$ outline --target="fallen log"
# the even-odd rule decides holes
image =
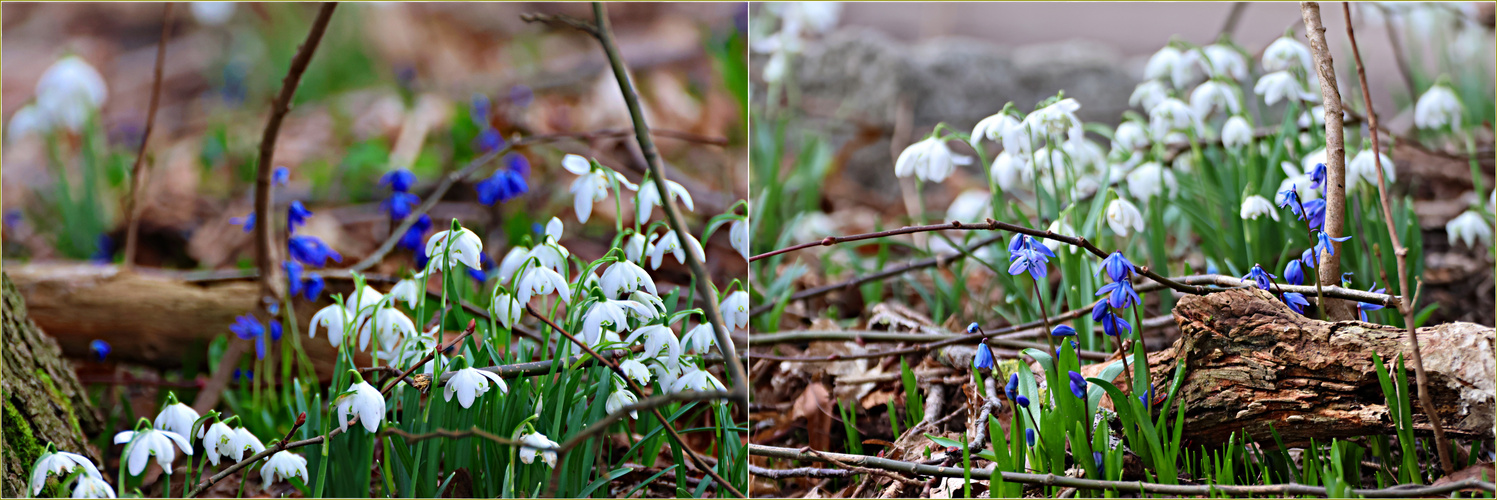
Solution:
[[[1185,415],[1184,435],[1192,445],[1212,447],[1225,443],[1234,432],[1261,440],[1271,436],[1270,423],[1288,447],[1306,446],[1312,437],[1323,443],[1332,438],[1394,433],[1373,362],[1373,353],[1382,357],[1390,368],[1401,353],[1411,375],[1413,371],[1404,329],[1356,321],[1324,322],[1295,313],[1271,294],[1257,289],[1237,289],[1201,296],[1184,296],[1173,310],[1182,335],[1170,348],[1149,354],[1151,380],[1158,390],[1164,390],[1172,380],[1178,359],[1187,359],[1186,375],[1176,397],[1183,400]],[[1448,436],[1460,438],[1493,438],[1497,374],[1493,327],[1457,322],[1421,328],[1417,330],[1434,403]],[[1430,420],[1415,405],[1414,424],[1417,433],[1430,434]]]

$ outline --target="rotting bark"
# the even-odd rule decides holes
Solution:
[[[1271,435],[1269,423],[1289,447],[1308,445],[1311,437],[1322,443],[1331,438],[1390,433],[1394,430],[1373,365],[1373,353],[1380,355],[1390,367],[1401,353],[1411,375],[1413,371],[1404,329],[1355,321],[1324,322],[1297,314],[1267,292],[1253,288],[1230,290],[1203,296],[1184,296],[1173,310],[1183,336],[1171,348],[1149,354],[1153,385],[1162,390],[1170,383],[1182,352],[1188,359],[1185,378],[1178,393],[1186,409],[1184,435],[1192,445],[1215,446],[1226,442],[1231,434],[1245,432],[1259,441]],[[1493,327],[1457,322],[1418,329],[1434,404],[1448,436],[1492,439],[1497,375]],[[1414,413],[1415,431],[1428,436],[1432,429],[1424,412]]]
[[[100,433],[103,425],[101,416],[91,404],[70,363],[64,359],[58,344],[29,319],[26,303],[7,274],[3,276],[3,369],[0,384],[3,389],[3,414],[0,418],[0,426],[3,430],[0,446],[4,451],[4,479],[0,494],[11,498],[30,495],[24,490],[29,480],[31,467],[49,442],[59,450],[79,453],[100,462],[100,453],[88,445],[87,436]]]

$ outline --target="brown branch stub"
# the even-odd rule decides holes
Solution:
[[[158,108],[163,74],[166,45],[170,37],[171,16],[175,3],[165,3],[162,21],[162,32],[157,51],[147,117],[138,151],[132,167],[131,188],[126,211],[128,219],[123,262],[121,268],[129,269],[133,266],[138,245],[138,231],[141,208],[140,198],[144,183],[144,160]]]

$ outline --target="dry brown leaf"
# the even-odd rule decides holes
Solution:
[[[831,445],[831,433],[833,409],[829,393],[825,386],[820,383],[810,383],[796,400],[791,410],[792,420],[805,419],[808,433],[810,446],[819,450],[829,450]]]

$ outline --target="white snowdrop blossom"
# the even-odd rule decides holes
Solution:
[[[153,422],[155,428],[174,432],[183,435],[191,434],[193,425],[202,416],[190,406],[176,401],[174,394],[171,398],[172,403],[165,406]]]
[[[107,498],[116,498],[116,494],[111,486],[101,477],[85,475],[79,478],[72,493],[72,498],[100,499]]]
[[[719,310],[725,322],[725,327],[731,331],[741,328],[746,328],[749,323],[749,296],[744,290],[737,290],[727,295],[720,304]]]
[[[450,402],[455,394],[463,408],[470,408],[476,399],[490,390],[490,382],[499,389],[500,393],[508,393],[508,387],[504,380],[495,373],[471,367],[467,367],[456,371],[444,386],[444,401]]]
[[[704,322],[690,329],[681,338],[681,342],[685,351],[701,354],[706,354],[715,345],[716,341],[715,331],[711,324]]]
[[[414,279],[405,279],[398,282],[390,291],[386,296],[393,302],[405,302],[412,311],[416,308],[423,291],[421,283]]]
[[[1282,100],[1303,101],[1314,101],[1319,95],[1309,92],[1298,78],[1286,71],[1278,71],[1263,75],[1254,86],[1254,93],[1264,97],[1265,103],[1269,105],[1273,105]]]
[[[472,269],[481,271],[482,241],[476,234],[465,228],[460,227],[456,231],[448,230],[436,233],[428,239],[425,251],[431,258],[428,269],[446,270],[454,265],[453,259],[462,264]],[[450,253],[448,255],[447,240],[452,239]]]
[[[540,267],[547,268],[559,273],[565,272],[568,266],[567,259],[570,255],[569,251],[557,243],[554,239],[547,237],[544,242],[531,248],[527,253],[526,260],[534,259]]]
[[[236,2],[195,1],[190,3],[191,12],[195,20],[202,24],[209,26],[219,26],[224,24],[231,19],[236,9]]]
[[[557,457],[557,449],[560,445],[539,433],[528,433],[521,436],[520,440],[522,444],[520,451],[521,461],[527,464],[533,463],[537,454],[541,455],[546,464],[554,468]]]
[[[377,432],[384,419],[386,402],[380,391],[360,378],[347,392],[341,395],[334,401],[341,431],[346,432],[350,418],[357,417],[367,431],[371,433]]]
[[[1224,123],[1221,135],[1222,141],[1224,146],[1234,149],[1239,147],[1251,145],[1254,138],[1254,133],[1252,128],[1246,119],[1241,116],[1233,116]]]
[[[372,333],[378,341],[380,346],[391,346],[397,344],[402,337],[417,335],[417,330],[413,321],[402,312],[392,307],[383,307],[376,310],[372,316],[361,323],[358,334],[359,338],[359,350],[367,350],[368,343]]]
[[[501,284],[506,283],[513,279],[516,271],[520,270],[528,258],[530,252],[530,248],[523,245],[516,245],[509,250],[499,264],[498,271],[498,280]]]
[[[1112,146],[1114,150],[1132,151],[1148,147],[1150,143],[1150,140],[1147,133],[1142,125],[1136,121],[1129,120],[1124,122],[1118,126],[1114,134]]]
[[[78,56],[66,56],[46,69],[36,84],[36,104],[51,125],[65,127],[74,132],[80,131],[92,113],[101,108],[108,96],[107,87],[101,75],[95,68]]]
[[[1459,99],[1453,91],[1445,85],[1438,84],[1429,88],[1417,101],[1415,107],[1415,125],[1422,129],[1441,129],[1448,126],[1457,131],[1462,129],[1462,120],[1463,108]]]
[[[1267,198],[1257,195],[1246,197],[1241,205],[1240,216],[1243,220],[1255,220],[1263,215],[1269,215],[1276,221],[1280,220],[1277,211]]]
[[[150,456],[154,455],[157,462],[168,475],[172,473],[172,463],[176,457],[176,449],[180,449],[185,455],[193,455],[192,444],[180,434],[174,432],[154,429],[148,429],[140,431],[124,431],[114,435],[114,444],[128,443],[123,453],[122,466],[133,476],[141,475],[145,470]]]
[[[285,481],[293,477],[299,477],[304,483],[308,482],[307,460],[303,457],[289,451],[281,451],[274,454],[265,462],[260,471],[263,482],[262,489],[268,490],[273,483],[278,480]]]
[[[13,114],[7,128],[6,137],[7,141],[13,142],[29,134],[42,134],[51,128],[50,118],[37,106],[33,104],[24,106]]]
[[[339,347],[343,343],[345,332],[345,326],[354,319],[347,309],[336,304],[332,304],[321,309],[312,317],[308,330],[309,338],[315,338],[319,327],[326,328],[330,344],[334,347]]]
[[[605,403],[605,409],[608,414],[616,413],[626,406],[636,403],[638,399],[634,393],[626,389],[619,389],[612,392],[607,399]],[[637,411],[630,410],[629,414],[631,419],[637,419]]]
[[[699,242],[692,236],[688,234],[682,238],[674,229],[662,236],[656,241],[651,241],[647,253],[650,258],[650,268],[658,270],[665,254],[669,253],[680,263],[684,264],[688,248],[700,259],[705,261],[703,252]]]
[[[1171,46],[1167,46],[1152,55],[1145,66],[1145,79],[1160,79],[1169,78],[1176,88],[1184,88],[1190,81],[1194,77],[1192,67],[1194,56]]]
[[[1241,108],[1241,104],[1233,86],[1217,80],[1208,80],[1195,88],[1190,97],[1190,106],[1195,117],[1203,119],[1211,114],[1212,110],[1219,110],[1226,114],[1233,115],[1237,114]]]
[[[684,374],[679,377],[670,387],[670,392],[678,392],[690,390],[695,391],[726,390],[725,386],[716,378],[707,371],[699,369],[693,365],[686,365]]]
[[[988,209],[991,198],[991,194],[984,190],[978,189],[968,189],[957,196],[951,203],[946,212],[946,221],[967,221],[978,220]]]
[[[983,138],[1003,144],[1005,150],[1011,149],[1010,144],[1013,138],[1017,138],[1018,134],[1014,131],[1020,128],[1020,120],[1005,112],[1000,112],[981,120],[975,126],[971,134],[970,143],[975,149]]]
[[[579,222],[586,223],[590,218],[592,212],[593,204],[605,200],[608,194],[609,184],[607,175],[600,171],[593,171],[581,175],[572,183],[569,190],[574,196],[574,210]]]
[[[641,327],[633,331],[623,342],[633,344],[639,337],[644,337],[644,349],[641,354],[646,357],[655,357],[668,366],[678,366],[682,351],[679,340],[674,333],[667,326],[656,324]],[[664,354],[660,351],[664,349]]]
[[[744,219],[736,219],[729,225],[729,239],[731,247],[738,251],[745,259],[750,259],[749,250],[750,241],[749,234],[749,227],[747,223]]]
[[[930,137],[909,146],[900,154],[896,161],[895,172],[898,177],[907,177],[914,175],[921,180],[931,182],[942,182],[955,170],[956,166],[967,165],[972,161],[971,157],[956,154],[946,145],[945,141],[935,137]]]
[[[1453,246],[1459,241],[1464,242],[1469,248],[1489,248],[1493,241],[1493,232],[1492,225],[1475,210],[1469,210],[1445,224],[1448,235],[1449,243]]]
[[[1347,162],[1345,182],[1349,189],[1356,189],[1364,182],[1370,184],[1372,188],[1376,188],[1378,171],[1377,161],[1380,157],[1383,170],[1389,183],[1396,181],[1396,170],[1393,161],[1387,154],[1381,153],[1374,154],[1371,149],[1364,149]]]
[[[1029,187],[1033,181],[1033,170],[1026,159],[1017,156],[1006,150],[997,156],[990,171],[990,175],[994,183],[1007,192]]]
[[[649,383],[651,376],[650,370],[642,363],[636,359],[632,358],[628,358],[621,362],[619,366],[621,372],[641,385],[645,385]]]
[[[513,328],[514,324],[518,322],[523,315],[523,306],[514,296],[505,290],[501,290],[494,295],[491,306],[495,319],[506,328]]]
[[[246,428],[241,426],[234,430],[235,436],[232,453],[227,455],[237,461],[242,460],[247,454],[252,456],[265,450],[264,444],[251,432]]]
[[[590,346],[595,347],[606,338],[613,341],[617,341],[617,332],[627,329],[628,325],[627,320],[629,316],[626,307],[642,317],[651,317],[654,311],[640,303],[628,300],[609,300],[594,303],[583,317],[582,338]],[[610,325],[606,330],[604,324]]]
[[[1198,50],[1195,58],[1200,64],[1202,69],[1211,77],[1228,77],[1240,81],[1246,79],[1248,75],[1247,61],[1243,54],[1227,45],[1219,44],[1212,44]]]
[[[522,275],[517,289],[518,301],[521,305],[528,304],[532,296],[542,296],[557,292],[560,299],[564,302],[569,303],[571,294],[571,289],[566,280],[560,274],[553,270],[545,267],[529,267]]]
[[[643,289],[652,294],[659,294],[652,277],[643,268],[631,261],[620,261],[612,264],[604,271],[600,280],[600,285],[605,295],[611,298],[621,298],[636,290]]]
[[[659,382],[661,387],[666,390],[670,390],[679,379],[683,370],[680,365],[668,366],[662,363],[649,365],[650,370]]]
[[[663,301],[656,295],[644,290],[636,290],[629,295],[628,299],[645,305],[655,312],[654,317],[661,316],[667,311]]]
[[[222,422],[216,422],[199,430],[198,438],[202,439],[209,461],[214,465],[218,465],[221,457],[232,456],[237,438],[236,432],[229,426]]]
[[[75,453],[59,451],[53,452],[50,447],[38,458],[33,467],[29,483],[32,497],[39,494],[45,486],[49,474],[56,475],[61,479],[79,467],[84,468],[84,477],[102,478],[101,474],[91,459]]]
[[[645,249],[648,242],[647,238],[642,234],[635,232],[628,237],[623,247],[625,252],[626,257],[629,261],[637,263],[642,263],[642,258],[645,253]]]
[[[1047,229],[1049,231],[1061,235],[1076,237],[1080,233],[1066,221],[1064,217],[1051,222]],[[1043,244],[1053,252],[1059,250],[1063,243],[1053,239],[1043,239]],[[1070,246],[1070,252],[1074,254],[1078,252],[1079,248],[1075,246]]]
[[[1141,231],[1145,228],[1142,215],[1136,206],[1124,199],[1119,198],[1110,202],[1105,213],[1106,222],[1115,234],[1126,237],[1130,231]]]
[[[1168,98],[1149,110],[1149,122],[1151,134],[1156,138],[1163,137],[1171,131],[1188,130],[1198,122],[1198,118],[1187,104],[1175,98]]]
[[[1264,51],[1262,57],[1262,65],[1266,71],[1284,71],[1299,68],[1309,74],[1314,74],[1310,49],[1302,43],[1292,38],[1286,37],[1281,37],[1270,44]]]
[[[659,190],[656,185],[656,180],[652,178],[644,181],[640,186],[636,202],[637,208],[637,220],[642,224],[651,217],[654,207],[664,205],[660,197]],[[689,192],[679,183],[667,179],[663,182],[669,194],[683,204],[688,211],[694,211],[694,202]]]
[[[1136,168],[1126,176],[1129,193],[1135,198],[1146,201],[1154,196],[1176,192],[1178,187],[1175,177],[1172,171],[1155,162],[1148,162]]]
[[[1083,123],[1075,113],[1079,110],[1081,104],[1073,98],[1065,98],[1037,110],[1026,116],[1022,123],[1021,128],[1026,135],[1030,133],[1034,134],[1036,139],[1044,138],[1058,140],[1064,134],[1067,141],[1074,142],[1081,141],[1084,137]]]
[[[1145,110],[1150,109],[1156,106],[1165,99],[1170,98],[1170,89],[1162,80],[1151,79],[1143,82],[1136,86],[1129,99],[1129,105],[1133,107],[1140,107]]]

